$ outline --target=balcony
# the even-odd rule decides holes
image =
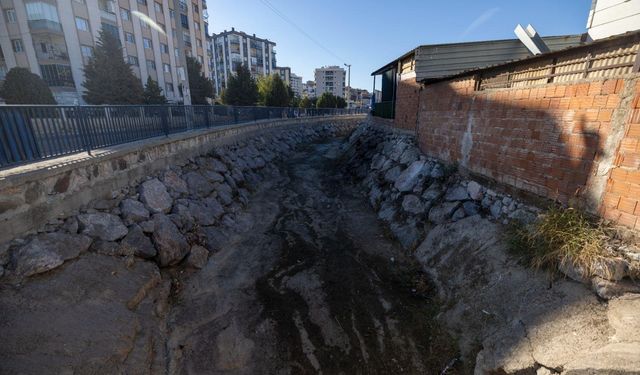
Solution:
[[[39,61],[45,60],[50,61],[69,61],[69,57],[67,53],[67,52],[58,51],[54,51],[42,52],[40,49],[36,48],[36,56]]]
[[[117,22],[116,13],[116,6],[115,1],[109,0],[99,0],[98,2],[98,6],[101,12],[101,17],[105,19],[115,23]]]
[[[39,20],[29,20],[28,23],[30,30],[34,32],[49,32],[62,33],[62,28],[61,23],[45,19],[41,19]]]

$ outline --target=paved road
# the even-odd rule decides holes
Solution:
[[[395,242],[388,239],[365,199],[337,168],[339,140],[306,146],[285,163],[279,176],[261,188],[251,200],[250,208],[238,222],[237,232],[220,233],[226,244],[224,250],[213,255],[204,269],[185,280],[174,293],[169,321],[169,371],[174,374],[201,373],[258,374],[320,373],[329,374],[397,374],[402,373],[439,374],[456,355],[454,345],[432,320],[435,309],[430,285],[419,269]]]

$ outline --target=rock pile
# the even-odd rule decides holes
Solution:
[[[510,196],[498,193],[481,185],[477,182],[465,179],[438,161],[421,155],[413,136],[370,125],[361,127],[352,134],[344,146],[347,168],[354,173],[356,178],[363,180],[370,203],[377,212],[380,219],[387,223],[392,233],[406,249],[414,249],[424,237],[429,226],[454,222],[469,216],[480,215],[502,223],[515,219],[526,221],[535,220],[537,209],[517,201]]]
[[[198,269],[206,265],[209,253],[217,251],[222,227],[237,229],[243,224],[238,215],[249,202],[250,190],[280,172],[274,165],[276,159],[286,157],[298,144],[320,138],[345,134],[354,127],[345,123],[328,123],[319,126],[299,127],[260,135],[212,150],[209,154],[190,160],[185,166],[169,166],[164,172],[149,177],[139,185],[114,194],[112,199],[94,201],[78,215],[51,223],[41,233],[0,246],[0,277],[6,272],[18,277],[30,276],[51,270],[87,251],[113,256],[132,257],[155,261],[160,268],[181,264]]]

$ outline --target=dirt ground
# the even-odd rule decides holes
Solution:
[[[456,374],[461,367],[455,344],[433,321],[437,308],[432,298],[435,293],[422,271],[395,241],[389,240],[363,195],[340,172],[338,156],[339,139],[322,143],[306,145],[282,166],[280,176],[259,189],[235,231],[224,231],[219,234],[224,240],[223,250],[213,255],[205,268],[189,277],[174,291],[169,321],[169,371],[178,374],[219,373],[258,374],[296,374],[313,373],[336,374]]]

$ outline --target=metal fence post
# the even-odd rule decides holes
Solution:
[[[87,122],[86,115],[84,108],[78,105],[76,108],[76,112],[78,117],[79,125],[80,136],[83,141],[86,152],[90,155],[92,155],[91,150],[92,150],[91,137],[90,132],[88,128]]]
[[[238,111],[236,107],[233,107],[234,122],[236,125],[239,121],[238,115]]]
[[[210,127],[209,120],[209,116],[210,106],[206,106],[205,109],[204,113],[205,127]]]
[[[161,114],[162,120],[161,118],[163,129],[166,137],[167,136],[168,138],[169,132],[168,117],[170,109],[167,105],[166,110],[162,111]]]

